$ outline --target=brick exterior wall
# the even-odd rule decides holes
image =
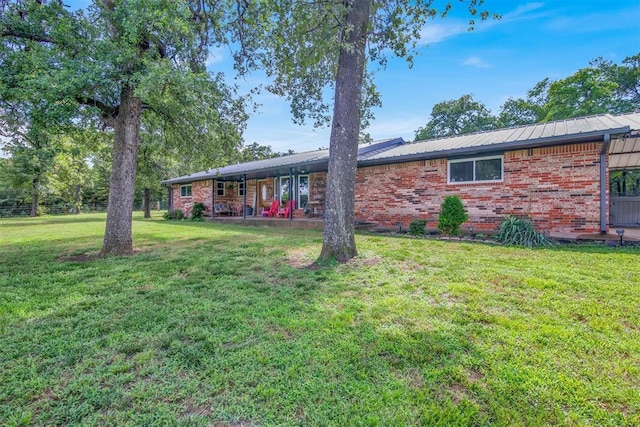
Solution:
[[[377,222],[384,226],[396,226],[400,223],[406,228],[413,219],[427,219],[429,227],[436,227],[441,203],[446,195],[460,195],[469,216],[469,222],[462,227],[473,225],[476,230],[495,230],[503,217],[509,214],[528,215],[533,219],[538,229],[551,232],[595,233],[600,231],[600,151],[603,143],[585,143],[506,152],[504,156],[504,171],[503,182],[489,183],[447,183],[447,159],[441,159],[359,168],[356,179],[356,217],[360,220]]]
[[[504,174],[502,183],[447,183],[447,158],[358,168],[356,178],[355,211],[357,220],[375,222],[388,227],[397,227],[399,223],[406,228],[414,219],[426,219],[429,227],[436,228],[441,203],[447,195],[460,195],[470,219],[463,227],[473,225],[476,230],[495,230],[504,216],[509,214],[530,215],[539,230],[564,233],[596,233],[600,231],[600,153],[603,143],[584,143],[511,151],[504,153]],[[173,209],[182,209],[189,216],[194,202],[203,202],[206,207],[206,216],[211,216],[211,204],[212,180],[192,182],[192,197],[180,198],[180,185],[173,184]],[[324,211],[327,172],[309,173],[309,208],[312,216],[321,216]],[[223,201],[240,211],[243,200],[238,194],[238,182],[225,182],[225,196],[216,196],[215,201]],[[247,180],[247,204],[252,206],[257,198],[257,180]],[[267,178],[267,198],[264,204],[269,206],[275,194],[274,178]],[[305,218],[304,209],[295,209],[294,218]],[[254,214],[259,217],[262,206],[257,206]]]

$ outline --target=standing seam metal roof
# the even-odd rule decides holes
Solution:
[[[632,113],[625,115],[613,116],[609,114],[598,115],[495,130],[450,137],[414,142],[383,152],[371,157],[362,163],[375,163],[400,161],[404,158],[411,158],[420,157],[431,158],[471,151],[488,151],[508,148],[512,145],[542,145],[594,137],[608,133],[627,133],[631,128],[640,129],[640,113]]]
[[[525,147],[542,146],[597,138],[607,133],[613,135],[625,134],[631,131],[640,131],[640,112],[617,115],[604,114],[508,128],[416,142],[407,144],[400,138],[377,141],[367,145],[360,146],[358,153],[358,162],[363,165],[392,163],[421,158],[426,159],[474,153],[497,151]],[[285,167],[295,167],[329,162],[329,150],[325,149],[269,159],[236,164],[162,181],[166,184],[187,182],[273,170]],[[611,145],[610,153],[622,154],[634,152],[635,148],[619,148],[621,140],[614,140]]]

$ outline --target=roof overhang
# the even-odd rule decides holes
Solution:
[[[640,168],[640,132],[636,132],[612,140],[609,151],[609,169],[613,170],[636,169]]]
[[[544,138],[530,139],[523,141],[516,141],[458,148],[417,153],[400,156],[379,158],[360,161],[359,166],[370,166],[394,163],[400,163],[421,160],[428,160],[442,158],[455,158],[486,154],[490,154],[521,149],[535,148],[589,142],[599,142],[604,140],[605,135],[623,135],[629,133],[630,130],[629,125],[619,128],[586,132],[578,134]]]

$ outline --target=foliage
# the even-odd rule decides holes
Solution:
[[[240,162],[247,162],[285,156],[295,154],[294,150],[290,149],[286,152],[281,152],[273,151],[272,147],[270,146],[261,145],[256,142],[244,146],[240,152]]]
[[[416,131],[415,140],[421,140],[465,134],[475,132],[495,129],[497,124],[489,109],[483,104],[474,100],[472,94],[467,94],[457,99],[441,102],[434,105],[431,114],[431,118],[425,127],[420,128]]]
[[[427,221],[425,220],[414,220],[410,222],[409,227],[409,233],[412,235],[416,236],[420,236],[426,234],[425,226],[426,226]]]
[[[631,375],[640,365],[640,343],[635,326],[640,324],[640,291],[629,283],[640,283],[639,248],[609,248],[602,246],[568,246],[532,251],[510,246],[358,235],[361,257],[348,264],[327,263],[309,268],[321,246],[322,234],[318,231],[230,226],[206,223],[149,221],[134,213],[135,256],[97,259],[106,217],[102,214],[0,221],[0,419],[37,425],[374,425],[387,426],[406,425],[573,425],[632,426],[640,415],[639,376]]]
[[[192,221],[202,221],[206,207],[205,207],[204,203],[199,202],[195,202],[197,203],[194,203],[191,212],[191,217],[190,217]]]
[[[480,102],[473,101],[472,95],[465,95],[457,100],[444,101],[435,105],[432,111],[431,119],[424,128],[419,128],[416,132],[416,140],[455,135],[490,129],[517,126],[603,113],[617,114],[634,111],[640,103],[640,53],[626,58],[619,64],[599,58],[590,61],[589,66],[579,70],[566,78],[553,81],[548,78],[543,79],[527,92],[526,98],[509,98],[501,107],[497,117],[491,116],[490,111]]]
[[[552,242],[542,233],[536,231],[533,223],[529,217],[510,215],[503,219],[500,225],[498,234],[494,238],[501,243],[505,244],[529,247],[529,248],[551,246]]]
[[[171,209],[173,210],[169,210],[163,214],[163,218],[166,220],[182,220],[186,217],[185,216],[183,211],[179,209]]]
[[[610,171],[610,196],[640,196],[640,170],[625,170],[621,171]]]
[[[446,196],[441,206],[441,211],[438,220],[438,228],[442,233],[450,235],[458,235],[460,231],[460,225],[466,221],[467,221],[468,217],[460,197],[456,195]]]
[[[90,127],[98,123],[113,130],[113,172],[110,176],[109,210],[103,253],[131,253],[131,211],[133,205],[138,150],[142,145],[151,144],[150,151],[173,149],[184,152],[206,154],[223,162],[240,143],[240,132],[246,119],[244,99],[235,96],[235,89],[226,85],[222,75],[211,75],[204,70],[210,45],[231,45],[240,38],[235,37],[242,5],[231,2],[178,2],[159,0],[147,2],[123,2],[99,1],[85,10],[71,11],[60,1],[43,2],[27,0],[3,3],[0,24],[2,43],[0,47],[0,99],[8,99],[15,108],[5,109],[11,117],[22,111],[30,130],[41,130],[40,122],[65,127]],[[141,130],[162,137],[140,139]]]

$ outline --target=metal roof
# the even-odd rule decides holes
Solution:
[[[640,112],[632,113],[615,116],[619,121],[629,124],[631,131],[627,134],[621,136],[612,140],[609,149],[609,168],[614,170],[617,169],[625,169],[640,168]]]
[[[640,136],[640,112],[626,114],[616,115],[604,114],[508,128],[416,142],[405,144],[402,138],[381,140],[359,146],[358,155],[358,165],[387,164],[422,159],[449,157],[570,143],[602,140],[606,133],[613,137],[610,147],[610,168],[640,167],[640,142],[633,135]],[[269,159],[243,163],[208,170],[163,181],[164,184],[189,182],[214,178],[222,180],[238,180],[245,174],[248,179],[287,174],[293,169],[298,173],[304,173],[327,170],[329,150],[325,149]]]
[[[443,157],[504,150],[592,140],[600,138],[605,134],[624,134],[630,131],[632,123],[636,129],[640,129],[640,113],[616,116],[605,114],[508,128],[416,142],[407,144],[378,154],[360,162],[364,164],[375,164]]]
[[[214,178],[222,180],[238,180],[244,175],[251,179],[261,176],[288,175],[291,168],[298,173],[304,173],[327,170],[329,156],[329,149],[312,151],[300,153],[274,158],[236,164],[207,170],[162,181],[163,184],[182,183],[209,179]],[[402,138],[385,139],[359,145],[358,152],[358,159],[363,159],[405,143]]]

